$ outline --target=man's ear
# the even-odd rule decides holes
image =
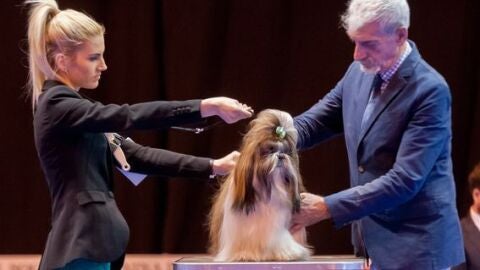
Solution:
[[[403,44],[408,38],[408,29],[403,27],[399,27],[401,28],[396,29],[395,33],[396,35],[398,45],[399,44]]]

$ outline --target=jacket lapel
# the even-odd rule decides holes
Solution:
[[[362,140],[369,131],[374,123],[378,120],[379,117],[384,111],[388,106],[401,91],[406,84],[406,81],[402,78],[394,77],[389,83],[387,87],[384,91],[378,98],[372,112],[370,117],[365,124],[365,127],[360,132],[360,140]]]
[[[383,93],[379,96],[374,108],[370,117],[365,124],[365,127],[361,130],[360,125],[363,114],[364,112],[360,113],[360,118],[358,126],[358,130],[360,130],[360,134],[358,142],[360,145],[360,143],[368,133],[372,126],[373,126],[380,116],[399,94],[404,88],[407,83],[408,78],[410,77],[414,69],[414,67],[418,61],[420,57],[418,51],[415,46],[413,42],[409,42],[412,47],[412,50],[410,54],[404,61],[400,67],[391,79]],[[365,95],[368,103],[369,93]],[[362,103],[364,98],[362,97]]]

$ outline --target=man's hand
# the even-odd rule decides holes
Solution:
[[[302,193],[301,196],[302,199],[300,212],[296,214],[292,217],[292,222],[290,230],[293,233],[305,227],[316,223],[326,219],[330,218],[330,214],[326,204],[325,203],[323,197],[319,196],[309,193]]]

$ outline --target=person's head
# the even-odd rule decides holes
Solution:
[[[350,0],[346,11],[341,18],[342,24],[348,35],[355,45],[354,56],[354,60],[359,61],[363,71],[370,73],[375,73],[379,71],[384,71],[391,67],[399,57],[403,51],[408,37],[408,30],[410,22],[410,12],[408,4],[406,0]]]
[[[37,103],[44,81],[48,79],[59,80],[74,89],[85,88],[92,89],[97,87],[101,72],[107,68],[103,59],[104,47],[104,27],[86,14],[71,9],[60,10],[55,0],[27,0],[24,4],[31,5],[29,17],[28,29],[29,61],[30,74],[29,79],[33,108]]]
[[[480,213],[480,163],[478,163],[470,173],[468,178],[470,195],[471,193],[473,201],[472,207],[479,213]]]

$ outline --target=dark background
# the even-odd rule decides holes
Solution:
[[[339,26],[339,17],[347,1],[331,0],[216,0],[142,0],[138,1],[124,0],[59,0],[60,9],[71,8],[85,11],[106,26],[106,60],[109,67],[97,89],[85,93],[105,103],[132,103],[159,99],[180,100],[224,95],[236,98],[254,107],[257,112],[266,108],[279,108],[295,115],[301,113],[325,94],[341,77],[352,58],[353,45]],[[23,94],[27,76],[27,58],[24,54],[27,10],[21,7],[21,1],[7,0],[1,4],[0,21],[2,26],[0,47],[1,53],[0,74],[1,78],[0,181],[0,253],[41,253],[48,233],[50,217],[50,199],[34,148],[30,102]],[[462,216],[471,204],[466,185],[467,174],[480,158],[480,109],[479,0],[410,0],[412,14],[410,36],[416,43],[425,59],[445,76],[451,87],[453,99],[453,155],[459,212]],[[116,199],[131,228],[131,237],[128,253],[202,253],[206,251],[207,236],[205,224],[211,197],[218,186],[206,180],[170,179],[151,177],[136,188],[117,174],[116,185]],[[248,120],[229,126],[223,125],[199,135],[175,131],[132,132],[132,137],[139,143],[202,156],[220,157],[237,148]],[[301,166],[307,189],[314,193],[326,195],[348,187],[348,177],[346,157],[342,136],[301,155]],[[352,252],[349,240],[349,227],[335,231],[329,221],[309,227],[309,240],[318,254],[339,254]]]

